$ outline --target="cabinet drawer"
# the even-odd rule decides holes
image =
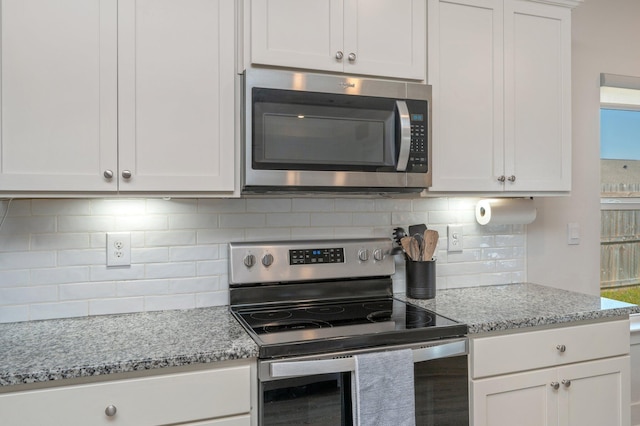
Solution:
[[[628,354],[630,350],[629,320],[615,321],[512,334],[471,339],[470,344],[471,351],[470,372],[473,378],[477,378],[589,360]]]
[[[0,394],[0,412],[6,424],[50,424],[55,418],[55,423],[67,426],[106,425],[156,425],[180,423],[246,413],[250,412],[250,365],[221,368],[210,370],[82,385],[67,386],[42,390]],[[106,406],[116,406],[116,414],[110,417],[105,414]]]

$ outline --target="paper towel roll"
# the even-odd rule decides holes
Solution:
[[[499,225],[506,224],[527,224],[531,223],[535,220],[537,212],[532,199],[483,199],[478,202],[476,206],[476,219],[479,224],[484,225],[495,224]]]

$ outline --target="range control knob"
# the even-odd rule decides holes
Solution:
[[[246,267],[249,268],[253,267],[255,265],[256,259],[254,255],[252,254],[247,254],[244,258],[243,262]]]
[[[262,261],[261,261],[264,266],[267,267],[271,266],[274,260],[274,258],[272,254],[268,253],[262,257]]]
[[[382,261],[384,258],[384,254],[383,250],[378,248],[374,250],[373,255],[375,261]]]
[[[358,257],[360,261],[365,262],[369,260],[369,251],[370,250],[362,248],[364,249],[360,249],[358,253]]]

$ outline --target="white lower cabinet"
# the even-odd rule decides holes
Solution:
[[[626,426],[630,424],[630,399],[629,322],[625,320],[498,336],[471,339],[471,371],[470,392],[472,425],[477,426],[556,426]]]
[[[226,366],[207,370],[140,378],[109,381],[91,384],[74,385],[0,394],[0,411],[3,425],[62,425],[66,426],[107,425],[159,425],[176,424],[228,426],[249,426],[251,422],[251,366],[247,364]]]

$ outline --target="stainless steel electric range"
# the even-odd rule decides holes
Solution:
[[[384,238],[307,241],[235,242],[229,245],[230,310],[259,346],[258,378],[259,382],[259,423],[264,425],[293,424],[351,425],[351,374],[355,364],[353,356],[361,353],[409,348],[413,350],[415,376],[416,424],[458,425],[467,423],[468,415],[467,363],[467,326],[433,312],[393,297],[392,275],[395,271],[393,240]]]

